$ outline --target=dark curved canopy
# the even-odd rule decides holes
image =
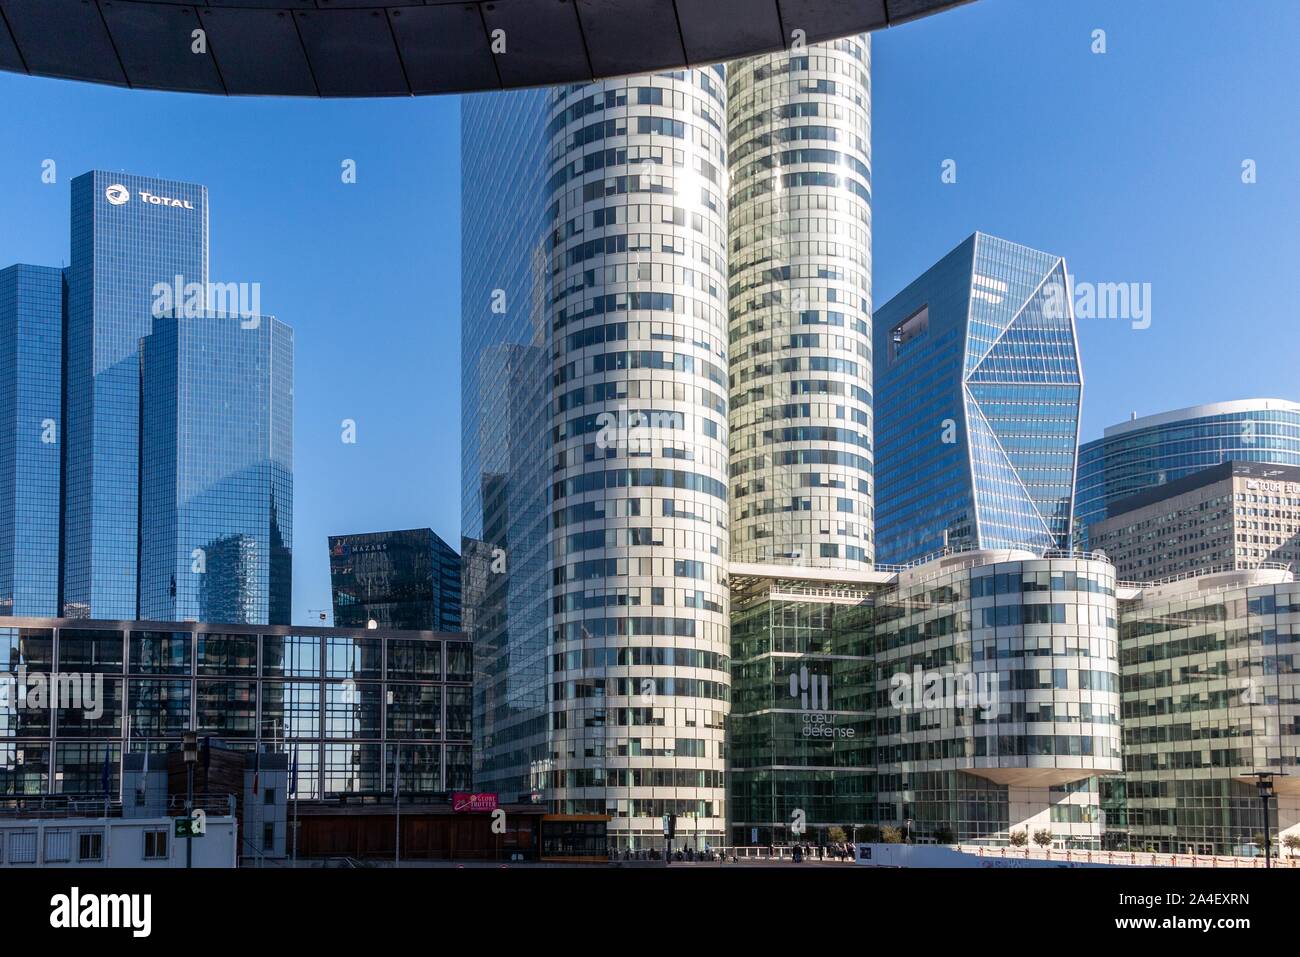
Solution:
[[[705,64],[786,47],[797,29],[808,43],[885,27],[961,4],[964,0],[386,0],[0,0],[0,70],[142,88],[236,95],[350,96],[414,95],[570,83]]]

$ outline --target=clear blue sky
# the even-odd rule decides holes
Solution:
[[[1118,320],[1080,320],[1085,378],[1084,439],[1127,417],[1200,402],[1263,395],[1300,399],[1300,346],[1300,4],[1294,0],[980,0],[967,7],[874,35],[874,297],[878,306],[976,228],[1063,255],[1079,281],[1152,283],[1152,322],[1144,331]],[[353,101],[254,100],[129,91],[0,73],[0,266],[19,261],[61,265],[68,255],[68,181],[88,168],[122,169],[203,183],[210,188],[213,280],[262,283],[262,309],[292,325],[296,335],[295,621],[329,605],[326,537],[333,533],[429,525],[452,544],[459,542],[459,112],[457,98]],[[357,445],[339,441],[343,418],[357,420]],[[358,184],[340,183],[340,163],[357,160]],[[45,158],[58,162],[58,184],[40,183]],[[957,184],[941,184],[940,164],[957,160]],[[1242,160],[1257,161],[1258,183],[1241,183]],[[1106,30],[1107,53],[1090,53],[1091,32]]]

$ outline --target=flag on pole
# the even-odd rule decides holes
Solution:
[[[295,742],[289,781],[289,794],[296,797],[296,793],[298,778],[298,746]]]
[[[142,772],[138,780],[136,790],[137,794],[142,796],[145,794],[147,786],[147,777],[149,770],[149,750],[146,744],[144,752]]]
[[[400,744],[395,751],[393,782],[393,794],[395,802],[398,800],[399,790],[400,768]]]
[[[254,774],[253,778],[252,793],[256,796],[259,792],[260,760],[260,746],[255,752]]]
[[[110,747],[106,744],[103,763],[101,773],[101,784],[103,792],[105,798],[108,799],[110,795]]]

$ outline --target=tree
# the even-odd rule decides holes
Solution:
[[[1052,844],[1053,836],[1050,830],[1046,829],[1038,829],[1033,835],[1033,840],[1036,845],[1043,848],[1047,848]]]
[[[935,827],[932,832],[932,836],[936,843],[941,844],[956,844],[956,838],[952,828],[945,824],[942,824]]]
[[[881,828],[881,839],[884,843],[893,844],[898,844],[903,842],[903,833],[901,829],[897,827],[888,825]]]
[[[1297,851],[1300,850],[1300,835],[1292,834],[1283,838],[1283,845],[1291,852],[1291,856],[1295,856]]]
[[[847,836],[843,827],[835,825],[828,828],[826,838],[833,843],[841,843],[847,840]]]
[[[1009,834],[1009,843],[1014,847],[1023,847],[1027,845],[1028,841],[1028,837],[1026,831],[1011,831]]]
[[[880,843],[882,840],[882,834],[881,829],[878,825],[868,824],[859,829],[861,832],[860,836],[863,841],[867,843]]]

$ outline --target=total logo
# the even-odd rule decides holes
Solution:
[[[138,195],[139,200],[153,205],[161,205],[171,207],[182,208],[190,210],[194,209],[190,201],[175,198],[160,196],[141,190]],[[131,198],[129,190],[121,184],[112,184],[105,190],[105,197],[111,205],[120,206],[129,202]]]

